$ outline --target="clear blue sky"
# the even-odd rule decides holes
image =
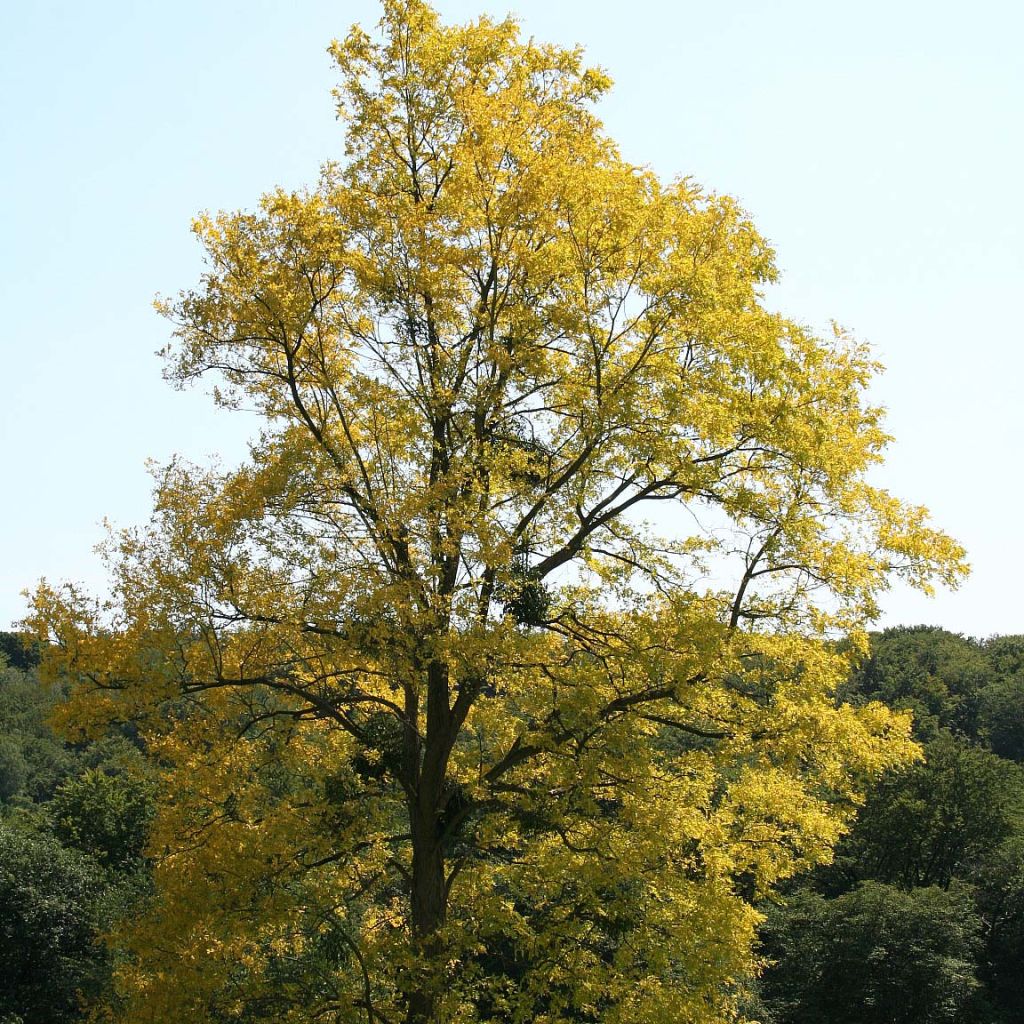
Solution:
[[[1020,309],[1024,268],[1024,61],[1024,6],[1010,2],[821,2],[603,0],[437,0],[448,20],[514,10],[537,39],[580,43],[617,81],[603,116],[628,158],[736,195],[775,245],[785,278],[770,300],[795,318],[823,327],[832,317],[872,343],[889,370],[876,389],[897,440],[880,482],[933,510],[935,520],[967,545],[975,574],[959,592],[930,601],[898,591],[887,601],[885,623],[933,622],[969,634],[1024,632],[1018,581],[1024,569],[1021,543],[1024,328]],[[268,188],[310,182],[321,160],[341,154],[330,94],[334,74],[323,48],[356,20],[370,26],[379,15],[371,0],[179,0],[175,3],[37,0],[5,6],[0,18],[0,341],[3,393],[0,409],[0,629],[24,612],[19,592],[41,576],[102,582],[91,547],[102,538],[101,519],[125,525],[145,519],[150,502],[146,458],[239,456],[250,423],[212,410],[203,393],[176,393],[163,383],[155,353],[168,328],[151,310],[152,295],[193,284],[201,265],[187,225],[199,208],[247,208]]]

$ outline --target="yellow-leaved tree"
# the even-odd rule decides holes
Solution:
[[[334,46],[346,154],[307,191],[268,193],[255,213],[204,215],[194,224],[210,267],[197,288],[162,306],[175,327],[168,374],[180,384],[214,373],[219,403],[261,412],[266,425],[242,467],[224,474],[175,463],[158,473],[153,522],[111,541],[112,595],[96,602],[71,587],[39,587],[31,620],[74,692],[63,723],[71,733],[131,719],[164,772],[164,794],[151,843],[156,891],[144,912],[121,927],[116,999],[96,1013],[119,1022],[661,1022],[734,1020],[740,986],[754,968],[755,903],[777,882],[828,858],[870,775],[914,756],[905,720],[878,706],[841,706],[834,693],[890,579],[957,581],[963,552],[914,509],[865,482],[888,440],[864,392],[877,366],[843,333],[824,340],[763,307],[761,288],[774,277],[773,253],[734,201],[624,162],[592,110],[610,83],[575,51],[521,40],[515,21],[446,26],[423,0],[387,0],[376,38],[356,28]]]

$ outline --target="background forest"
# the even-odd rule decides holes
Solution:
[[[1024,996],[1018,980],[1024,941],[1024,636],[1003,636],[980,641],[924,626],[891,629],[873,636],[871,652],[839,697],[852,703],[881,700],[895,709],[911,709],[923,758],[912,767],[886,775],[874,787],[852,830],[840,843],[833,863],[790,885],[780,900],[761,904],[763,975],[749,981],[748,1016],[773,1024],[807,1024],[824,1020],[852,1024],[949,1022],[1008,1024],[1024,1019]],[[86,1019],[81,1003],[105,994],[116,953],[100,940],[112,924],[145,903],[150,869],[159,852],[145,847],[158,768],[129,730],[74,744],[58,738],[48,720],[63,693],[38,683],[34,651],[15,633],[0,634],[5,666],[0,674],[0,951],[0,1020],[7,1024],[63,1024]]]

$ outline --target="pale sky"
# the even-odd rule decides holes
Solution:
[[[1024,322],[1019,311],[1024,267],[1024,61],[1024,4],[986,0],[966,3],[815,0],[704,2],[568,0],[436,0],[447,20],[514,11],[537,39],[580,44],[617,82],[601,113],[628,159],[738,197],[776,248],[784,279],[769,301],[794,318],[824,330],[832,318],[870,342],[889,370],[875,389],[897,441],[878,480],[904,498],[929,506],[936,522],[966,545],[975,572],[959,591],[930,600],[897,590],[886,600],[884,624],[932,622],[973,636],[1024,632],[1017,580],[1024,572],[1024,552],[1017,541],[1024,489],[1019,454],[1023,423]],[[177,393],[163,383],[157,351],[169,329],[150,307],[154,296],[194,284],[201,262],[187,225],[198,210],[251,208],[262,191],[311,183],[322,160],[342,156],[330,92],[335,77],[324,47],[356,20],[369,28],[380,15],[372,0],[179,0],[174,3],[37,0],[3,5],[0,24],[0,342],[4,398],[0,404],[0,630],[25,612],[19,592],[43,576],[103,585],[95,554],[105,517],[122,526],[145,520],[150,502],[146,458],[237,459],[254,422],[214,411],[203,392]]]

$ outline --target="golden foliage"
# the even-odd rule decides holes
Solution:
[[[592,111],[610,81],[574,51],[522,41],[514,20],[447,26],[420,0],[385,0],[379,39],[356,29],[332,47],[347,135],[345,162],[326,166],[314,189],[268,194],[256,213],[201,215],[194,224],[210,266],[200,286],[160,305],[176,326],[168,373],[179,384],[215,372],[222,404],[260,410],[267,423],[245,466],[220,474],[176,463],[158,471],[152,524],[111,540],[112,597],[100,606],[71,589],[40,587],[32,623],[51,645],[51,668],[76,680],[66,728],[87,730],[120,717],[136,721],[165,771],[165,795],[151,844],[157,895],[145,916],[124,926],[118,1004],[103,1010],[119,1021],[491,1021],[714,1022],[734,1019],[736,989],[753,968],[754,902],[782,879],[828,859],[870,775],[915,756],[906,721],[878,706],[837,706],[834,694],[891,579],[954,584],[964,570],[959,546],[864,477],[889,440],[864,392],[877,368],[865,348],[841,333],[826,340],[764,308],[760,290],[775,277],[772,251],[733,200],[625,163]]]

